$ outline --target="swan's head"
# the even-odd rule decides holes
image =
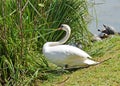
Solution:
[[[60,28],[57,29],[62,30],[63,30],[67,32],[71,32],[70,26],[66,24],[62,24],[60,27]]]

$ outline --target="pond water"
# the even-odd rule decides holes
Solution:
[[[120,32],[120,0],[90,0],[88,1],[94,3],[95,1],[95,3],[94,7],[91,7],[89,11],[90,11],[90,13],[93,17],[93,19],[89,26],[89,30],[94,34],[98,34],[99,32],[98,33],[97,29],[101,29],[104,27],[102,26],[103,24],[113,26],[116,30],[116,31]],[[96,11],[97,19],[97,23],[96,21],[95,11]]]

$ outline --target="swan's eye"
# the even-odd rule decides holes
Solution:
[[[62,25],[59,27],[63,28],[65,26]]]

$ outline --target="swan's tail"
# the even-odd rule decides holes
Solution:
[[[93,61],[93,60],[88,59],[83,62],[88,65],[90,65],[88,66],[100,64],[100,62]]]
[[[87,66],[81,67],[82,66],[79,67],[67,68],[64,70],[70,70],[68,71],[76,70],[82,68],[86,68],[90,66],[94,66],[104,62],[112,58],[109,58],[100,62],[98,62],[88,59],[83,62],[86,64],[87,64]]]
[[[104,62],[112,58],[107,58],[109,59],[106,59],[100,62],[97,62],[89,59],[85,60],[84,64],[85,63],[88,64],[90,66],[99,64]]]

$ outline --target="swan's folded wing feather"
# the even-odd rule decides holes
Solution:
[[[57,45],[59,46],[55,46],[50,48],[50,52],[48,52],[54,55],[52,56],[56,56],[60,58],[65,58],[71,56],[75,56],[85,58],[91,58],[91,56],[84,51],[76,47],[75,47],[68,45]]]

